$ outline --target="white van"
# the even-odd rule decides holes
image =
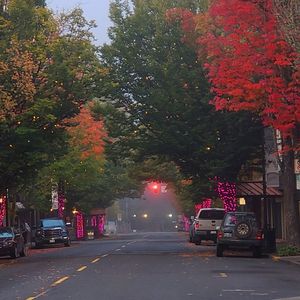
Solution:
[[[196,245],[200,245],[202,240],[211,240],[215,242],[216,244],[217,240],[217,226],[220,226],[222,221],[225,214],[225,210],[220,208],[202,208],[198,212],[193,224],[193,232],[193,240]]]

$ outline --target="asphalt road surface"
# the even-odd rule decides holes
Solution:
[[[0,300],[20,299],[91,300],[95,299],[108,300],[174,300],[197,299],[209,300],[222,299],[226,300],[273,299],[300,300],[300,267],[274,261],[270,258],[265,257],[258,259],[251,257],[251,253],[243,253],[225,252],[225,257],[219,258],[215,257],[215,246],[211,243],[207,243],[200,246],[189,244],[185,233],[137,233],[100,240],[76,242],[69,248],[59,247],[31,251],[28,257],[11,260],[7,258],[0,258]]]

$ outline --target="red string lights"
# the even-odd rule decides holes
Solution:
[[[236,194],[236,184],[234,183],[217,181],[217,192],[219,196],[223,202],[224,208],[226,212],[232,211],[236,211],[237,207]]]
[[[195,212],[197,216],[197,212],[198,213],[200,209],[205,208],[211,208],[212,204],[212,199],[206,198],[200,203],[195,205]]]
[[[80,239],[84,237],[84,231],[83,214],[81,212],[77,212],[76,215],[76,236],[79,240]]]
[[[0,197],[0,227],[4,226],[4,221],[6,214],[6,198],[7,197],[4,196]]]

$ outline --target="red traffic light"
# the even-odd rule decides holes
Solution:
[[[155,193],[159,193],[159,185],[157,183],[153,183],[151,186],[151,190]]]

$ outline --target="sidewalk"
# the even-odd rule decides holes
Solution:
[[[275,261],[279,261],[287,263],[296,265],[300,266],[300,256],[292,256],[280,257],[275,255],[271,255],[272,260]]]

